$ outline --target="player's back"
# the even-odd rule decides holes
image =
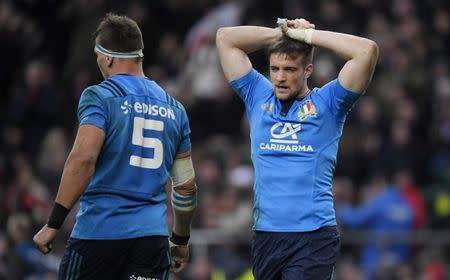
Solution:
[[[166,198],[165,186],[176,154],[190,151],[189,126],[185,111],[181,104],[171,97],[153,81],[143,77],[124,75],[114,75],[98,85],[86,89],[80,100],[79,110],[80,124],[87,123],[96,125],[104,130],[106,135],[104,144],[97,160],[95,172],[85,192],[80,199],[80,209],[77,216],[77,221],[71,237],[86,239],[121,239],[152,235],[167,235],[166,214]],[[105,122],[90,121],[88,119],[102,118]]]

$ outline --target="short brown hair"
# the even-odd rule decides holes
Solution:
[[[109,12],[101,21],[93,35],[95,40],[103,47],[111,51],[120,52],[130,52],[145,48],[144,45],[141,30],[135,21],[125,16],[117,15]]]
[[[305,66],[312,63],[313,57],[313,46],[298,41],[284,35],[277,41],[268,47],[268,56],[275,53],[286,54],[290,58],[294,59],[299,56],[303,56],[303,66]]]

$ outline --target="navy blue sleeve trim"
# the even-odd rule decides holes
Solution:
[[[179,100],[178,102],[175,98],[174,101],[175,101],[175,105],[177,108],[181,108],[180,105]]]
[[[107,80],[105,81],[101,84],[108,86],[112,92],[114,92],[117,97],[118,97],[122,96],[119,91],[115,88],[113,84],[112,84],[108,81]]]
[[[170,104],[169,101],[169,95],[166,93],[165,92],[166,98],[166,103]]]
[[[116,94],[120,97],[123,97],[122,93],[120,91],[114,84],[109,81],[111,80],[107,80],[103,82],[105,83],[103,84],[106,84],[113,89],[115,93],[118,93]]]
[[[169,95],[171,101],[171,105],[175,107],[176,107],[176,103],[174,99],[174,98]]]
[[[118,97],[120,96],[114,91],[114,90],[110,88],[110,86],[102,84],[99,84],[99,86],[105,89],[106,89],[106,90],[111,92],[113,96]]]
[[[119,89],[122,94],[122,96],[127,96],[127,94],[123,89],[118,83],[111,79],[109,80],[107,81],[109,81],[113,84]]]
[[[178,107],[174,98],[170,96],[167,92],[165,92],[166,96],[166,102],[171,106]]]

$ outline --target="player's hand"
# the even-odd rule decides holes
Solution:
[[[315,29],[315,25],[310,23],[308,20],[301,18],[302,19],[288,20],[287,21],[287,25],[285,31],[287,31],[287,28],[298,29]]]
[[[189,245],[179,245],[175,244],[169,240],[169,244],[170,252],[172,259],[172,270],[175,272],[179,272],[183,270],[187,265],[189,260]]]
[[[285,35],[293,39],[310,44],[311,44],[312,33],[315,28],[315,25],[304,19],[297,19],[293,20],[281,19],[276,20],[279,27]]]
[[[42,252],[43,254],[47,254],[51,251],[52,247],[52,242],[56,236],[58,231],[57,229],[50,228],[46,225],[44,225],[42,229],[37,233],[35,235],[33,238],[33,242],[34,242],[38,250]]]

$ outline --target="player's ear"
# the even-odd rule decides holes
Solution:
[[[111,68],[113,64],[114,58],[112,57],[106,56],[106,66],[109,68]]]
[[[304,78],[307,79],[312,75],[313,71],[313,64],[308,64],[305,68],[305,73]]]

